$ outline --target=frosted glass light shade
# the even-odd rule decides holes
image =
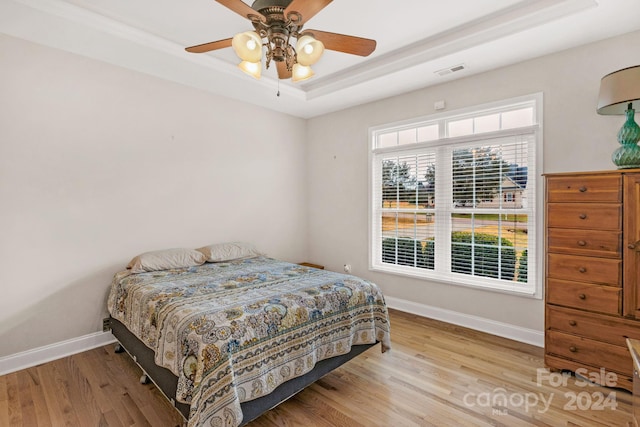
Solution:
[[[304,35],[298,39],[296,46],[297,59],[297,63],[303,66],[308,66],[312,65],[318,61],[324,52],[324,46],[322,42],[309,35]]]
[[[298,63],[293,65],[292,72],[292,81],[295,82],[306,80],[310,78],[315,74],[312,69],[308,66],[304,66]]]
[[[234,36],[232,40],[232,46],[235,52],[241,60],[253,63],[260,62],[262,55],[262,40],[256,32],[249,31],[247,32],[239,33]]]
[[[256,62],[242,61],[238,66],[242,71],[251,76],[257,79],[260,79],[262,66],[261,62]]]

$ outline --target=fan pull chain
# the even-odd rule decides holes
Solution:
[[[277,93],[277,97],[280,97],[280,80],[278,77],[277,84],[278,88]]]

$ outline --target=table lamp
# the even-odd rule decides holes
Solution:
[[[618,134],[618,140],[621,146],[616,149],[612,155],[612,161],[619,169],[640,168],[640,147],[636,144],[640,139],[640,127],[634,120],[635,108],[640,107],[640,65],[615,71],[603,77],[601,81],[597,110],[598,114],[607,115],[626,115],[626,120]]]

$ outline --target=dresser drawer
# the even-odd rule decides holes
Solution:
[[[622,233],[617,231],[585,230],[549,228],[547,234],[547,243],[549,252],[577,255],[617,258],[621,258],[621,251]]]
[[[545,348],[547,353],[559,356],[592,366],[600,366],[610,370],[631,376],[632,374],[632,361],[631,356],[628,350],[625,346],[619,346],[591,339],[551,330],[547,331]]]
[[[570,177],[566,176],[550,176],[547,180],[547,202],[618,202],[622,200],[622,193],[621,189],[622,177],[619,175],[593,175],[585,176],[575,175]]]
[[[633,389],[633,378],[630,376],[615,372],[617,378],[612,378],[609,374],[610,370],[600,365],[592,366],[570,360],[565,358],[559,357],[546,353],[544,358],[546,366],[560,370],[570,370],[575,372],[582,369],[582,376],[603,386],[607,387],[611,386],[612,379],[615,383],[615,387],[625,389],[631,393]],[[602,371],[603,367],[606,370]]]
[[[621,279],[622,265],[621,260],[613,259],[566,255],[562,254],[549,253],[547,260],[547,277],[551,278],[608,285],[613,286],[621,286]]]
[[[626,337],[640,339],[640,322],[593,313],[582,312],[574,309],[547,305],[546,312],[546,323],[545,328],[548,330],[556,330],[597,340],[620,346],[626,346]]]
[[[547,226],[554,228],[563,228],[605,230],[621,230],[622,226],[621,221],[621,205],[613,203],[609,204],[604,204],[600,203],[594,204],[562,203],[549,203],[547,206]]]
[[[617,287],[602,285],[587,284],[579,282],[564,281],[555,279],[548,279],[547,284],[547,299],[548,303],[614,315],[618,315],[622,314],[622,289]]]

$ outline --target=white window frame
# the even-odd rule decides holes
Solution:
[[[543,236],[543,227],[537,225],[543,223],[543,180],[541,175],[543,154],[543,93],[537,93],[443,113],[373,127],[369,129],[370,148],[369,153],[369,270],[458,285],[540,299],[542,295],[542,265],[544,241]],[[376,175],[380,170],[376,162],[381,163],[381,156],[385,154],[410,154],[422,152],[426,149],[439,150],[438,162],[447,157],[441,153],[449,153],[455,148],[481,141],[523,134],[532,135],[532,141],[529,145],[530,166],[528,170],[528,182],[534,184],[534,195],[527,226],[529,241],[533,243],[528,245],[528,281],[526,285],[515,282],[511,284],[504,280],[486,278],[450,272],[450,256],[451,250],[450,228],[436,228],[436,240],[442,249],[436,249],[435,264],[441,266],[435,270],[382,263],[381,232],[381,211],[377,205],[381,189],[375,186]],[[533,106],[533,125],[524,127],[450,138],[447,135],[447,124],[451,121],[482,116],[493,113],[518,109],[524,106]],[[414,143],[376,149],[377,136],[381,134],[431,125],[435,123],[439,125],[439,139],[431,141]],[[447,188],[438,190],[438,182],[443,182],[438,176],[443,173],[450,173],[451,167],[445,168],[437,162],[436,173],[436,217],[446,221],[451,213],[451,192]]]

